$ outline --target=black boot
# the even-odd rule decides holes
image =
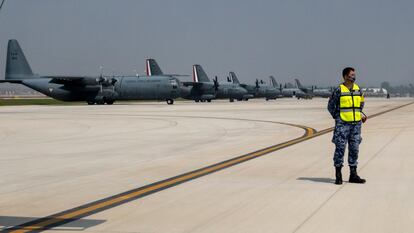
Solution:
[[[336,171],[336,177],[335,184],[340,185],[343,183],[341,169],[343,168],[341,167],[335,167]]]
[[[357,167],[355,166],[350,166],[350,172],[349,183],[358,183],[362,184],[366,182],[366,180],[359,177],[357,173]]]

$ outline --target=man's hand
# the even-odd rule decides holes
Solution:
[[[367,117],[368,116],[364,115],[362,117],[362,123],[365,123],[367,119]]]

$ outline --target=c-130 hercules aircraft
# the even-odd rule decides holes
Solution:
[[[67,101],[85,101],[89,104],[112,104],[117,100],[165,100],[169,104],[173,104],[175,98],[180,97],[180,82],[177,78],[169,76],[151,76],[151,79],[146,76],[83,76],[63,76],[59,75],[47,76],[38,75],[33,73],[17,40],[9,40],[8,45],[6,65],[5,80],[0,80],[0,83],[5,82],[22,84],[41,93],[58,100]]]
[[[219,84],[217,76],[211,82],[201,65],[195,64],[192,70],[193,78],[193,82],[181,82],[180,90],[181,92],[181,97],[185,99],[193,100],[196,102],[211,102],[212,99],[229,99],[232,103],[235,99],[239,100],[248,100],[249,98],[253,98],[253,95],[249,94],[246,89],[237,84],[232,83],[228,82],[220,83]],[[173,76],[175,77],[184,75],[168,74],[164,74],[155,59],[146,59],[146,71],[148,76],[154,75],[165,76]]]

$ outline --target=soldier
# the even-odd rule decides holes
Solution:
[[[335,184],[339,185],[342,184],[342,175],[341,171],[343,164],[346,145],[348,142],[348,164],[350,168],[350,172],[349,183],[364,183],[367,181],[359,177],[357,173],[359,146],[362,140],[361,133],[361,124],[365,122],[367,118],[365,114],[362,111],[364,104],[364,97],[358,85],[354,83],[356,78],[355,69],[351,67],[348,67],[343,70],[342,74],[344,81],[332,94],[328,103],[328,110],[335,120],[335,127],[332,141],[336,147],[333,159],[335,168],[336,177]]]

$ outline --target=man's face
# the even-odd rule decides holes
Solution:
[[[356,76],[355,71],[350,70],[352,71],[348,72],[350,73],[344,77],[345,81],[351,82],[351,83],[355,82]]]

